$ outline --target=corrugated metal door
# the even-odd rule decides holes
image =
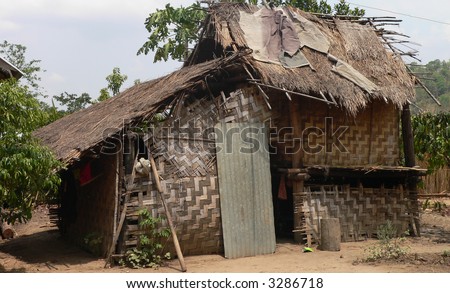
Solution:
[[[234,258],[273,253],[276,245],[274,225],[270,167],[266,130],[263,123],[218,123],[215,129],[221,212],[224,243],[225,257]]]

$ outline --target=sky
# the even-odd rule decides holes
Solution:
[[[47,70],[41,74],[41,85],[48,96],[58,95],[63,92],[78,94],[86,92],[94,98],[98,97],[100,89],[107,86],[106,76],[111,73],[114,67],[118,67],[129,77],[121,90],[130,87],[136,79],[144,81],[165,75],[179,68],[181,63],[174,61],[153,63],[153,55],[136,55],[138,50],[146,40],[149,35],[144,26],[145,19],[158,8],[163,8],[168,1],[137,0],[0,0],[0,42],[6,41],[27,46],[27,60],[38,59],[42,68]],[[411,37],[410,41],[420,44],[412,47],[420,51],[418,57],[424,64],[435,59],[450,60],[450,3],[443,0],[361,0],[353,0],[348,2],[366,10],[366,16],[394,16],[403,20],[399,27],[391,28]],[[194,0],[169,1],[173,6],[190,5]],[[329,0],[332,5],[339,0]],[[407,58],[407,62],[415,61]]]

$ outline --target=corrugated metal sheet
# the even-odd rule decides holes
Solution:
[[[264,123],[221,123],[216,125],[216,142],[221,212],[224,243],[225,257],[234,258],[272,253],[275,251],[275,232],[274,225],[269,154],[267,149],[268,143]]]

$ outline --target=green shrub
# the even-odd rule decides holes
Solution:
[[[396,237],[398,231],[389,219],[384,225],[380,225],[377,231],[377,236],[379,240],[377,243],[371,246],[366,249],[366,255],[365,261],[370,262],[380,260],[386,260],[397,259],[402,256],[407,254],[409,248],[401,245],[406,239]]]
[[[95,232],[94,232],[87,234],[83,239],[84,244],[84,248],[93,254],[97,256],[100,256],[102,252],[103,236],[102,236]]]
[[[170,235],[170,231],[168,228],[158,229],[157,225],[163,221],[161,217],[154,218],[146,208],[139,211],[140,220],[139,223],[140,228],[144,230],[145,234],[139,236],[138,246],[127,251],[125,255],[125,263],[132,268],[143,268],[147,267],[156,268],[163,264],[164,260],[167,260],[171,258],[170,253],[162,254],[163,246],[161,243],[162,240],[167,239]]]

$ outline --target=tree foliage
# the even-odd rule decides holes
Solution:
[[[145,26],[149,33],[148,39],[137,52],[137,54],[147,54],[152,51],[155,51],[154,62],[162,61],[166,61],[170,58],[181,61],[186,60],[189,54],[189,45],[194,43],[199,39],[200,29],[206,15],[205,7],[198,1],[187,7],[180,7],[176,8],[168,4],[162,9],[158,9],[149,15],[145,22]],[[342,0],[333,7],[323,0],[290,0],[286,1],[276,0],[270,3],[277,6],[286,5],[296,7],[305,11],[328,14],[364,16],[365,11],[359,8],[351,9],[348,3]],[[236,0],[232,1],[221,1],[224,2],[231,2],[246,3],[254,5],[264,1],[252,0]]]
[[[450,166],[450,113],[440,112],[442,113],[434,114],[429,113],[413,116],[412,121],[414,134],[415,152],[419,160],[427,162],[428,166],[431,171],[435,170],[441,167]]]
[[[9,222],[22,221],[30,219],[33,204],[37,201],[47,198],[56,191],[60,182],[59,178],[55,171],[61,166],[49,150],[41,146],[32,135],[32,131],[41,125],[48,119],[45,112],[41,110],[39,103],[33,96],[28,87],[20,84],[15,79],[0,81],[0,137],[0,218]]]
[[[112,95],[116,95],[120,92],[120,88],[127,79],[127,75],[119,73],[121,68],[115,67],[112,72],[112,73],[107,76],[106,79],[108,83],[107,87],[100,90],[99,96],[97,100],[92,99],[88,93],[83,93],[80,95],[64,92],[57,96],[53,96],[53,99],[57,101],[60,105],[66,108],[65,110],[58,110],[56,114],[51,116],[57,119],[67,114],[70,114],[90,106],[95,103],[107,100],[112,96],[108,90],[112,91]],[[45,109],[51,114],[53,114],[52,109]]]
[[[206,13],[198,1],[190,6],[175,8],[169,3],[162,10],[158,9],[147,18],[144,25],[150,34],[147,40],[139,50],[137,54],[147,54],[151,51],[155,51],[154,63],[162,60],[167,61],[169,57],[176,60],[183,60],[187,58],[188,51],[187,50],[188,44],[198,39],[198,35],[201,23],[205,19]]]
[[[92,99],[88,93],[82,93],[82,94],[78,96],[77,94],[70,94],[67,92],[63,92],[65,93],[62,93],[58,96],[53,96],[54,100],[58,101],[60,104],[66,107],[66,110],[62,111],[65,114],[69,114],[74,112],[85,108],[93,104],[93,100]]]
[[[116,67],[115,66],[112,73],[106,77],[106,79],[108,83],[108,89],[111,90],[113,96],[119,94],[120,90],[120,89],[123,84],[127,79],[127,75],[123,74],[120,73],[120,68]]]
[[[412,71],[416,73],[429,90],[435,95],[442,105],[443,106],[438,106],[429,96],[424,89],[418,88],[416,92],[417,98],[416,104],[424,110],[435,113],[440,112],[446,112],[450,111],[450,61],[440,60],[434,60],[422,66],[418,66],[418,64],[414,63],[410,66]]]
[[[108,91],[108,88],[102,88],[100,91],[100,96],[99,94],[98,100],[99,102],[104,101],[110,98],[110,95]]]

